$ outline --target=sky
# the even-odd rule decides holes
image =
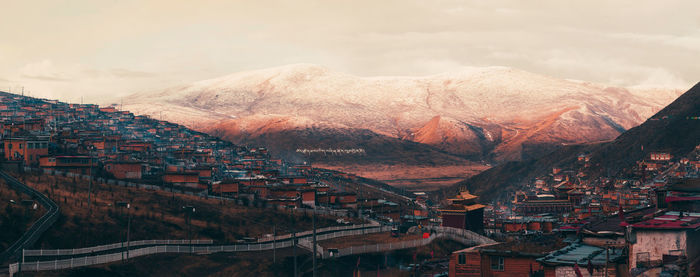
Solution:
[[[460,70],[466,67],[506,66],[551,76],[621,86],[688,88],[700,80],[700,1],[539,1],[368,0],[338,1],[277,0],[179,1],[116,0],[26,1],[0,0],[3,12],[0,18],[0,90],[18,92],[24,87],[24,94],[73,102],[98,103],[136,93],[156,90],[242,71],[299,63],[319,64],[336,71],[362,76],[420,76]]]

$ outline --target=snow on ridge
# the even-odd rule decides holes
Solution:
[[[447,136],[474,137],[470,130],[465,130],[457,125],[490,126],[484,131],[493,139],[492,134],[501,133],[493,124],[506,128],[525,128],[555,114],[558,118],[552,128],[559,128],[567,141],[577,140],[571,137],[579,127],[591,131],[583,137],[595,137],[594,127],[604,121],[627,129],[637,125],[680,95],[680,91],[660,91],[656,93],[644,93],[634,89],[618,88],[572,80],[559,79],[506,67],[465,68],[457,71],[427,76],[360,77],[333,71],[325,67],[309,64],[297,64],[285,66],[242,72],[151,93],[136,95],[125,102],[126,108],[135,107],[144,110],[143,104],[161,104],[160,110],[184,121],[192,118],[205,119],[209,110],[211,118],[219,119],[223,116],[234,116],[240,121],[258,122],[267,118],[258,116],[273,114],[292,118],[290,122],[279,126],[311,126],[315,123],[336,124],[343,127],[369,129],[380,134],[399,137],[403,134],[421,129],[436,116],[443,116],[438,127],[445,131],[430,131],[431,136],[443,135]]]

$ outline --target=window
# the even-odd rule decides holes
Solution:
[[[19,143],[19,147],[18,145],[19,149],[21,149],[23,148],[23,144],[21,143]]]
[[[502,257],[491,257],[491,269],[494,270],[499,271],[503,271],[504,269],[504,258]]]
[[[458,256],[458,264],[466,264],[466,255],[464,253],[460,253]]]

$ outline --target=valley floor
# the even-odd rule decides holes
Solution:
[[[491,167],[484,165],[475,164],[463,165],[438,165],[434,166],[422,165],[342,165],[320,164],[316,163],[315,167],[330,169],[351,173],[359,176],[380,181],[398,188],[402,188],[411,191],[433,191],[453,184],[486,170]]]

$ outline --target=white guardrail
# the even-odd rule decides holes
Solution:
[[[122,251],[110,254],[94,255],[77,258],[63,259],[48,261],[22,262],[21,271],[37,271],[65,269],[114,262],[122,260],[126,257],[130,258],[161,253],[182,253],[209,254],[221,252],[260,251],[291,247],[293,244],[292,240],[287,240],[257,243],[230,245],[198,245],[194,244],[190,245],[163,245],[144,247],[128,251]],[[340,249],[335,253],[326,252],[323,248],[317,245],[317,255],[323,258],[339,257],[358,254],[390,251],[417,247],[426,245],[439,238],[448,238],[466,244],[482,244],[495,242],[490,239],[467,230],[445,227],[424,227],[423,230],[435,232],[429,238],[402,242],[356,246]],[[317,241],[325,240],[340,237],[390,231],[391,226],[373,226],[365,229],[343,230],[317,235]],[[313,245],[309,238],[299,239],[298,246],[311,250]],[[9,264],[10,277],[20,270],[20,263]],[[166,242],[184,242],[189,243],[189,241],[176,241],[170,240]],[[325,232],[337,227],[328,227]],[[49,250],[27,250],[31,251],[51,251]],[[83,248],[78,250],[83,251],[88,248]],[[100,246],[106,249],[108,246]],[[203,243],[207,241],[197,241]]]
[[[191,244],[196,245],[209,244],[213,244],[213,240],[191,240],[139,240],[141,241],[122,242],[85,248],[73,249],[50,249],[28,250],[24,250],[23,257],[46,256],[66,256],[86,254],[105,251],[127,247],[134,247],[158,245],[175,245],[180,244],[184,245]]]
[[[221,252],[260,251],[292,247],[291,235],[284,235],[274,238],[266,238],[267,242],[230,245],[201,245],[205,244],[211,244],[210,240],[192,240],[192,246],[188,245],[190,240],[150,240],[130,242],[130,247],[156,244],[183,244],[181,245],[160,245],[143,247],[127,251],[121,251],[108,254],[92,255],[76,258],[69,258],[46,261],[21,262],[21,271],[39,271],[64,269],[101,264],[119,261],[125,257],[129,258],[160,253],[182,253],[209,254]],[[346,236],[366,234],[387,231],[392,228],[385,226],[367,225],[342,226],[317,229],[317,233],[332,232],[317,235],[317,241]],[[113,244],[77,249],[33,250],[25,250],[25,257],[36,256],[64,256],[86,254],[94,252],[105,251],[122,248],[122,242]],[[299,232],[299,240],[298,245],[303,248],[311,250],[312,244],[309,238],[313,231]],[[20,263],[9,264],[9,272],[11,277],[20,270]],[[317,246],[317,254],[321,257],[323,249]],[[126,242],[123,246],[126,247]]]
[[[376,244],[355,246],[339,249],[335,253],[327,252],[320,252],[323,258],[339,257],[359,254],[390,251],[424,246],[439,238],[445,238],[460,242],[467,245],[477,245],[490,243],[494,243],[495,241],[468,230],[446,227],[437,227],[427,226],[422,229],[428,231],[432,231],[436,232],[428,238],[408,241],[404,241],[393,243]]]
[[[373,222],[368,224],[360,224],[345,226],[337,226],[322,228],[316,230],[317,234],[319,233],[334,232],[350,230],[363,229],[367,229],[376,227],[381,226],[377,223]],[[287,235],[282,235],[274,237],[267,237],[258,239],[258,242],[264,242],[276,240],[283,240],[292,238],[292,234],[285,234]],[[299,238],[312,235],[313,231],[311,230],[296,233],[296,237]]]

